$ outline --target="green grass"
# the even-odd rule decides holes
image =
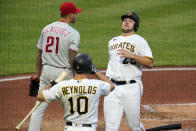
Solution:
[[[108,54],[107,49],[108,41],[113,37],[121,34],[121,21],[120,19],[121,15],[125,13],[131,9],[138,13],[141,21],[138,33],[147,40],[153,53],[155,66],[196,66],[196,45],[195,47],[196,39],[196,16],[195,18],[196,10],[195,6],[196,0],[123,0],[123,1],[117,0],[73,0],[76,5],[84,10],[79,15],[76,23],[72,25],[75,28],[80,32],[81,38],[79,53],[85,52],[91,55],[97,68],[107,68]],[[35,62],[37,51],[37,44],[42,28],[46,25],[59,19],[59,7],[63,1],[47,0],[48,1],[40,0],[35,0],[31,1],[27,0],[0,0],[0,59],[0,76],[28,73],[34,72],[35,68]]]

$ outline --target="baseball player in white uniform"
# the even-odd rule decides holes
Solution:
[[[56,83],[51,82],[51,85],[54,85],[52,88],[44,90],[41,91],[38,95],[38,100],[43,101],[50,102],[55,101],[58,99],[60,100],[64,109],[64,118],[66,122],[66,125],[64,131],[96,131],[96,127],[98,119],[98,108],[99,100],[100,96],[104,96],[108,95],[110,91],[114,89],[114,86],[112,82],[104,75],[100,72],[96,72],[96,68],[94,67],[90,57],[88,54],[80,54],[75,57],[75,58],[73,62],[73,69],[76,73],[74,79],[63,81],[55,85],[54,84]],[[87,76],[89,74],[93,74],[100,80],[92,79],[88,79]]]
[[[38,47],[38,53],[36,61],[36,71],[32,78],[34,79],[38,78],[39,79],[40,77],[40,84],[39,91],[45,86],[49,83],[50,80],[54,80],[62,73],[60,72],[66,71],[68,75],[66,79],[70,79],[73,78],[72,69],[71,71],[71,66],[73,59],[77,54],[80,41],[80,36],[79,32],[70,26],[71,23],[75,23],[76,19],[78,13],[82,12],[82,9],[78,8],[77,9],[73,2],[66,2],[61,5],[60,9],[61,13],[61,17],[59,21],[54,22],[44,27],[41,34],[37,47]],[[40,131],[41,121],[42,121],[42,117],[48,105],[48,102],[44,102],[32,113],[29,126],[29,131]]]
[[[115,85],[115,89],[109,95],[104,98],[104,114],[106,122],[106,131],[118,131],[119,129],[123,114],[125,114],[126,120],[129,128],[133,131],[140,131],[145,130],[140,120],[140,110],[141,100],[143,92],[143,87],[141,79],[142,73],[142,65],[148,68],[152,68],[153,64],[153,58],[151,50],[146,40],[136,33],[138,29],[139,25],[139,19],[138,15],[134,12],[131,11],[121,17],[122,21],[122,33],[120,36],[112,38],[109,42],[108,47],[109,57],[109,61],[106,73],[106,77],[107,75]]]

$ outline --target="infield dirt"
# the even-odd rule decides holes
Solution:
[[[144,91],[142,100],[141,113],[141,120],[146,128],[150,128],[169,124],[180,123],[183,125],[181,131],[196,131],[196,87],[196,80],[195,82],[196,74],[196,70],[176,70],[174,71],[145,71],[142,78],[144,86]],[[25,117],[35,104],[35,98],[29,97],[28,94],[28,80],[27,79],[23,80],[19,80],[7,81],[0,82],[0,119],[0,131],[14,131],[17,124]],[[42,124],[41,131],[63,131],[64,124],[63,115],[63,110],[59,102],[55,102],[50,104],[43,118]],[[97,131],[104,131],[105,125],[103,114],[103,96],[100,101],[99,110],[99,119],[98,124]],[[123,118],[120,129],[120,131],[129,131],[125,118]],[[29,123],[29,118],[22,128],[21,131],[26,131]],[[0,79],[7,78],[9,77],[1,77]],[[89,78],[93,78],[90,75]]]

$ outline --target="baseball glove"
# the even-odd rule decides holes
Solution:
[[[38,94],[39,88],[39,84],[40,80],[38,78],[34,79],[31,77],[29,83],[29,96],[34,97],[36,97]]]

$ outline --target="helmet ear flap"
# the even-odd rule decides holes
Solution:
[[[136,33],[137,31],[139,26],[136,22],[134,25],[134,29]]]

